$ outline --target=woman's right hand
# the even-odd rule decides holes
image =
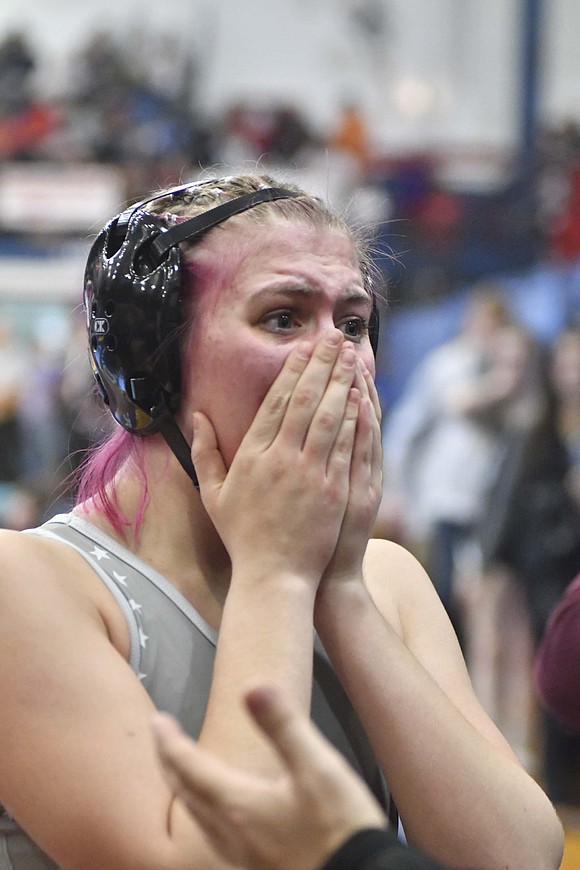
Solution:
[[[229,469],[225,468],[211,421],[201,413],[195,413],[192,458],[198,475],[203,503],[227,549],[234,565],[259,567],[269,573],[296,573],[318,583],[335,549],[348,500],[350,467],[355,435],[360,395],[353,386],[356,367],[356,352],[337,329],[328,332],[312,347],[303,343],[292,351],[261,405],[240,446]]]

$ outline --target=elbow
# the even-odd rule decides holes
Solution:
[[[481,863],[467,866],[474,866],[481,870],[532,870],[559,870],[564,852],[564,831],[560,820],[554,808],[544,795],[545,805],[537,807],[533,817],[526,813],[526,818],[514,819],[510,831],[507,827],[490,845],[490,853],[481,857]]]
[[[545,864],[546,870],[559,870],[563,859],[564,851],[564,831],[561,823],[554,810],[555,821],[554,830],[546,849]]]
[[[559,870],[564,855],[564,832],[562,824],[554,808],[546,799],[548,806],[545,820],[543,825],[538,825],[535,837],[526,843],[528,854],[524,861],[514,862],[513,866],[514,870],[528,870],[532,867],[542,870]],[[505,868],[512,868],[511,864],[506,863]]]

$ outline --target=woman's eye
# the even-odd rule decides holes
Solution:
[[[293,328],[296,324],[295,315],[290,311],[285,310],[281,311],[278,311],[271,314],[266,317],[263,322],[269,327],[278,331],[285,331]]]
[[[362,319],[357,317],[355,318],[349,318],[341,324],[339,328],[341,328],[346,337],[354,341],[360,341],[368,331],[368,324]]]

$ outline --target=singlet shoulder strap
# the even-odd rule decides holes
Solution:
[[[136,674],[140,673],[141,650],[139,639],[139,628],[135,614],[119,585],[101,566],[96,556],[75,538],[82,536],[72,526],[62,523],[55,523],[46,524],[35,529],[26,530],[23,534],[30,534],[47,539],[56,540],[74,549],[90,566],[113,595],[125,618],[129,633],[130,643],[129,664]]]

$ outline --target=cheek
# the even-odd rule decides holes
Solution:
[[[192,357],[193,368],[192,383],[190,392],[192,409],[201,410],[209,417],[213,425],[224,460],[229,465],[242,439],[250,425],[267,392],[283,365],[287,354],[283,348],[266,349],[247,341],[239,344],[234,340],[227,343],[223,337],[209,345],[205,345],[204,353],[200,354],[196,363],[194,353]]]

